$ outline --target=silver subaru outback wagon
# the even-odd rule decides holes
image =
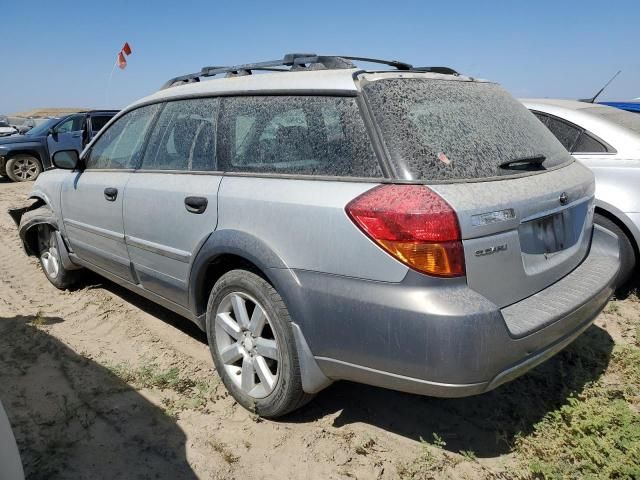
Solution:
[[[27,253],[39,256],[45,275],[56,287],[65,288],[77,281],[83,269],[90,269],[194,321],[206,331],[215,367],[233,397],[243,406],[269,418],[291,412],[335,380],[348,380],[419,394],[452,397],[480,394],[509,381],[558,352],[584,331],[607,302],[620,266],[617,236],[593,224],[594,178],[527,109],[494,83],[473,79],[443,67],[415,67],[401,62],[381,61],[383,70],[361,70],[354,65],[363,58],[291,54],[278,61],[228,67],[211,67],[169,81],[162,90],[129,106],[115,117],[79,156],[72,151],[55,154],[55,169],[40,176],[31,194],[32,205],[13,211]]]

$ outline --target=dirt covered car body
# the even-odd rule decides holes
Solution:
[[[421,394],[453,397],[482,393],[512,379],[559,351],[588,327],[609,298],[619,265],[617,237],[593,224],[594,183],[591,171],[574,161],[543,125],[497,85],[457,74],[449,69],[415,68],[407,64],[385,61],[397,71],[360,71],[346,58],[291,54],[277,62],[208,69],[172,80],[166,88],[128,107],[113,119],[79,157],[73,152],[59,152],[54,159],[60,169],[45,173],[33,187],[34,204],[15,213],[27,251],[39,255],[47,278],[61,289],[71,284],[84,266],[190,319],[207,331],[214,362],[227,388],[242,405],[266,416],[279,416],[298,407],[333,381],[345,379]],[[290,71],[252,76],[250,70],[288,66]],[[199,81],[220,74],[231,75],[223,80]]]

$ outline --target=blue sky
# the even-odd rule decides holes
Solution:
[[[498,81],[516,96],[584,98],[593,95],[619,68],[623,71],[601,99],[619,100],[640,97],[640,53],[639,42],[640,2],[636,1],[443,1],[384,1],[328,0],[310,3],[302,1],[156,1],[152,2],[118,1],[4,1],[1,11],[0,114],[40,107],[121,107],[158,89],[162,82],[173,76],[199,70],[203,65],[240,63],[279,58],[286,52],[305,51],[346,54],[401,59],[417,65],[447,65],[471,75]],[[134,48],[126,71],[116,70],[109,86],[108,80],[116,54],[126,40]]]

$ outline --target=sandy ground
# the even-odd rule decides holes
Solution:
[[[432,442],[435,433],[446,443],[445,452],[458,459],[436,477],[508,478],[512,443],[517,432],[527,432],[551,407],[565,400],[562,393],[543,394],[539,403],[523,414],[520,399],[529,397],[530,375],[485,396],[456,400],[426,398],[347,383],[334,384],[303,409],[279,421],[263,421],[241,408],[227,395],[214,370],[203,333],[190,322],[92,274],[78,290],[60,292],[47,282],[36,260],[26,257],[19,245],[16,229],[5,210],[23,199],[31,185],[0,182],[0,397],[14,428],[28,478],[168,478],[282,479],[397,478],[402,472],[401,466],[422,453],[421,437]],[[588,334],[609,348],[618,332],[606,332],[604,314]],[[565,361],[561,355],[546,368],[556,369]],[[473,451],[475,459],[458,454],[462,451]],[[497,416],[497,405],[505,406]]]

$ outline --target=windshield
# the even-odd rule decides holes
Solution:
[[[374,81],[366,85],[364,89],[392,160],[401,177],[410,180],[444,181],[485,178],[550,168],[571,160],[569,154],[541,122],[523,106],[496,84],[488,83],[409,78],[395,78]]]
[[[612,107],[607,108],[597,107],[591,107],[584,109],[584,111],[600,117],[607,120],[640,135],[640,115]]]
[[[43,136],[47,135],[48,130],[57,124],[60,120],[60,118],[53,118],[47,120],[39,125],[36,126],[24,134],[30,136]]]

